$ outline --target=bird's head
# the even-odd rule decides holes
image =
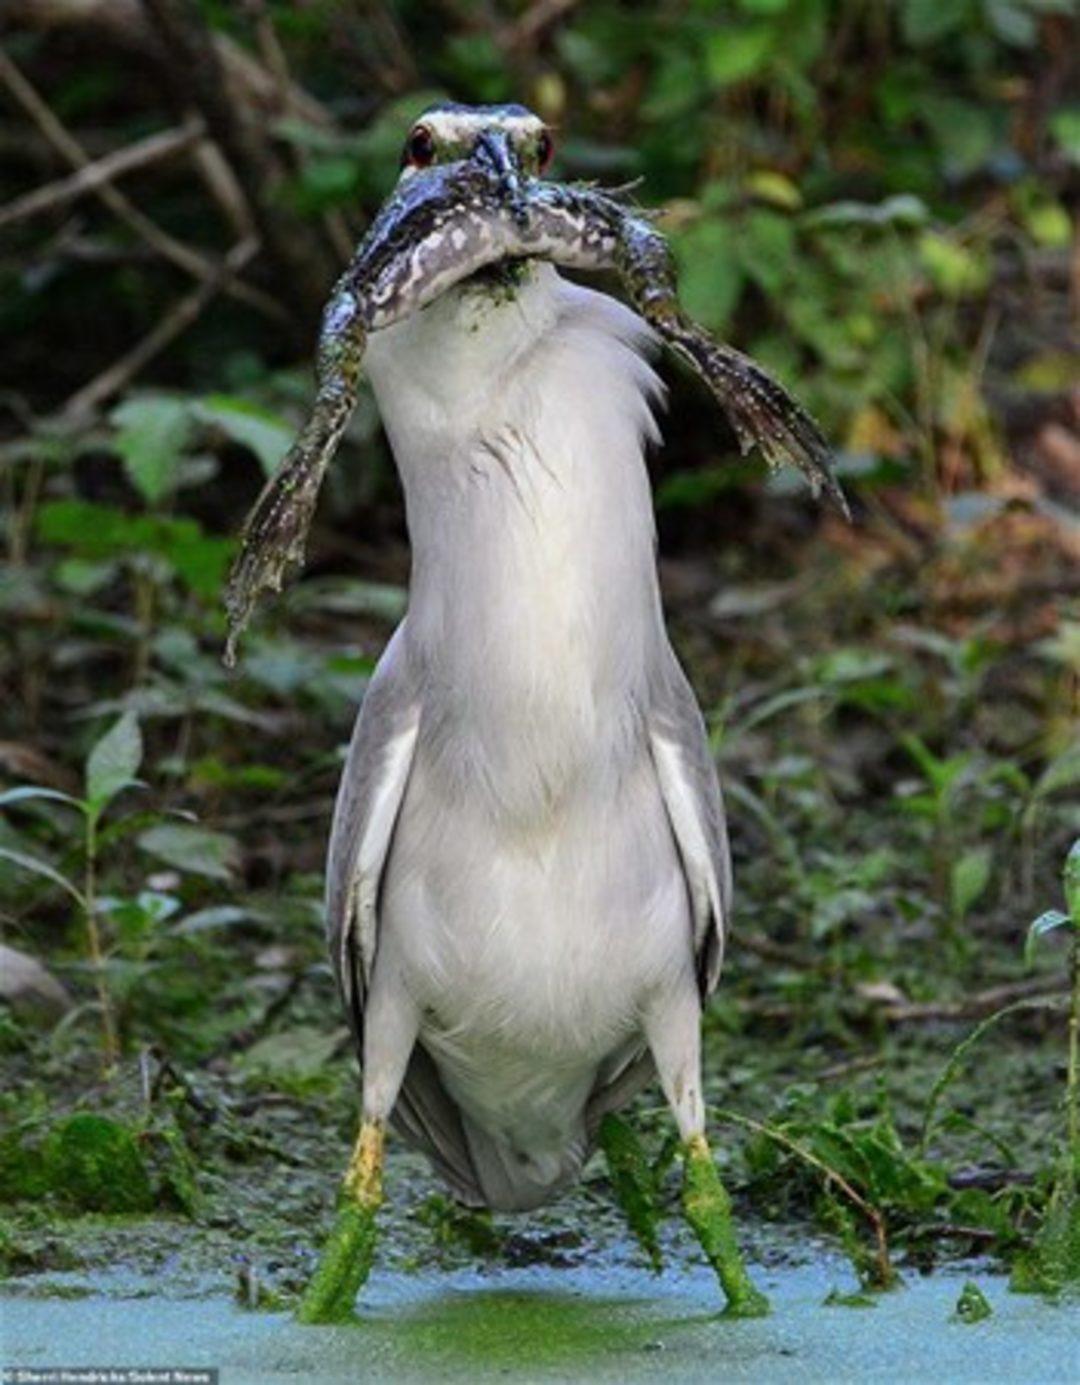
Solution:
[[[509,209],[522,220],[526,209],[525,182],[546,173],[555,149],[550,131],[539,117],[522,105],[471,106],[443,102],[428,109],[417,119],[405,140],[399,184],[423,176],[425,170],[448,163],[475,160],[498,177]]]

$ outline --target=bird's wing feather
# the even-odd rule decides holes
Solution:
[[[692,909],[695,954],[702,997],[710,995],[718,983],[731,896],[731,863],[722,797],[703,719],[687,679],[672,654],[653,694],[648,726],[651,750],[664,802],[682,861]]]
[[[362,1064],[363,1060],[363,1008],[378,943],[378,907],[381,881],[412,765],[421,717],[421,695],[405,654],[403,630],[400,626],[383,654],[362,703],[339,788],[328,855],[326,891],[327,934],[330,957]],[[483,1197],[456,1106],[445,1091],[433,1061],[420,1044],[415,1045],[392,1117],[394,1126],[432,1159],[460,1200],[470,1205],[482,1205]]]
[[[358,1045],[362,1044],[362,1009],[377,944],[377,903],[381,878],[412,763],[420,719],[420,696],[404,656],[401,626],[386,648],[368,687],[356,723],[338,793],[328,854],[326,889],[326,919],[329,954]]]

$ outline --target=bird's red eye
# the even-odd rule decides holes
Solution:
[[[546,130],[540,134],[537,146],[537,154],[540,173],[546,172],[552,161],[554,154],[554,143],[550,135]]]
[[[419,168],[428,167],[434,160],[436,151],[434,141],[430,131],[426,126],[420,125],[415,128],[408,137],[403,154],[403,165],[408,165]]]

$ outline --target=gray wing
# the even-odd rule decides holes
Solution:
[[[661,679],[654,689],[648,724],[651,749],[664,801],[682,861],[692,909],[695,954],[702,999],[708,998],[718,983],[722,963],[725,933],[731,905],[731,863],[722,794],[703,719],[688,680],[670,651]]]
[[[357,720],[338,792],[329,847],[326,886],[326,920],[329,954],[361,1063],[363,1059],[363,1007],[378,944],[378,912],[381,882],[413,761],[422,709],[419,687],[406,659],[402,625],[389,643],[368,686]],[[391,1120],[396,1129],[431,1159],[461,1201],[481,1206],[483,1200],[458,1110],[445,1090],[433,1061],[419,1042],[414,1048]]]
[[[377,943],[377,908],[379,889],[393,832],[411,768],[420,720],[421,700],[404,655],[401,626],[392,637],[367,688],[355,726],[336,801],[328,855],[326,885],[326,923],[329,954],[350,1025],[362,1050],[362,1009]]]
[[[719,979],[731,894],[731,864],[722,796],[704,722],[691,687],[670,648],[652,693],[646,722],[650,747],[662,795],[683,866],[692,912],[696,969],[702,1001],[713,992]],[[654,1076],[652,1055],[640,1043],[632,1043],[609,1060],[592,1092],[586,1114],[588,1137],[593,1144],[603,1116],[625,1105]]]

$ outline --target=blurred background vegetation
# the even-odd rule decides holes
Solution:
[[[296,1271],[290,1230],[327,1213],[340,1156],[313,1139],[313,1112],[345,1142],[355,1103],[353,1067],[321,949],[319,877],[333,793],[356,702],[405,599],[408,559],[400,497],[372,400],[359,409],[326,489],[306,575],[256,626],[236,675],[222,671],[220,586],[243,512],[289,443],[310,392],[313,330],[326,290],[392,183],[408,122],[432,99],[527,102],[557,131],[556,177],[639,183],[640,201],[663,209],[691,313],[783,376],[826,426],[857,517],[853,528],[816,511],[797,482],[740,461],[709,400],[669,362],[668,444],[654,465],[665,595],[676,641],[707,709],[733,817],[738,903],[729,976],[711,1013],[714,1095],[810,1145],[866,1195],[924,1261],[943,1244],[1017,1251],[1045,1219],[1060,1128],[1061,951],[1024,970],[1022,939],[1032,915],[1061,903],[1060,864],[1079,827],[1080,546],[1080,25],[1073,0],[438,0],[8,0],[0,10],[0,466],[7,565],[0,579],[0,937],[4,941],[3,1108],[14,1133],[0,1151],[0,1193],[24,1208],[3,1253],[18,1271],[105,1252],[42,1238],[34,1199],[77,1213],[105,1202],[69,1176],[70,1112],[85,1106],[139,1136],[141,1204],[260,1238]],[[789,1149],[730,1128],[729,1178],[759,1211],[841,1216],[793,1173]],[[992,1036],[993,1080],[966,1060],[937,1075],[971,1022],[1013,1005]],[[257,1160],[276,1213],[265,1223],[230,1191],[229,1160]],[[56,1174],[27,1183],[26,1151]]]

